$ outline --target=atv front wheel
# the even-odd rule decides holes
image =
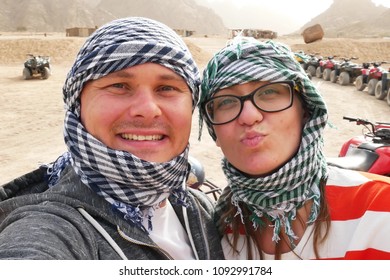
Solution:
[[[339,84],[343,86],[345,86],[350,84],[350,77],[349,73],[345,72],[341,72],[343,73],[340,73],[339,78]]]
[[[387,93],[387,97],[386,100],[388,105],[390,106],[390,87]]]
[[[363,91],[365,89],[366,85],[363,80],[363,75],[361,75],[357,77],[355,81],[355,86],[358,91]]]
[[[367,91],[368,89],[368,94],[370,95],[374,95],[375,93],[375,89],[378,82],[378,79],[372,79],[368,82]]]
[[[322,78],[322,74],[321,67],[317,67],[316,72],[316,74],[315,74],[317,78]]]
[[[375,87],[375,97],[379,100],[383,100],[387,95],[388,94],[384,91],[382,91],[382,81],[381,81],[377,83]]]
[[[316,70],[315,66],[311,65],[309,65],[306,71],[308,73],[312,76],[312,77],[316,75]]]
[[[332,83],[336,83],[337,81],[337,77],[338,79],[337,75],[336,70],[332,70],[330,74],[330,80]]]
[[[44,67],[42,73],[42,79],[48,79],[51,73],[50,69],[48,67]]]
[[[24,80],[26,80],[31,79],[32,75],[30,70],[26,67],[23,69],[23,73],[22,75]]]
[[[323,79],[326,81],[330,81],[330,77],[331,73],[332,70],[328,68],[324,70],[323,73]]]

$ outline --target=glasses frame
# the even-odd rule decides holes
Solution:
[[[231,122],[235,120],[239,117],[242,112],[244,106],[244,102],[248,100],[250,100],[252,103],[258,110],[269,113],[273,113],[283,111],[289,108],[293,105],[293,95],[296,87],[296,83],[294,81],[288,80],[289,81],[284,81],[268,83],[261,86],[257,88],[250,93],[246,95],[242,96],[230,95],[222,95],[215,97],[213,97],[209,99],[203,103],[203,109],[207,118],[208,121],[213,125],[222,125]],[[260,107],[255,103],[254,98],[255,93],[260,89],[267,86],[271,85],[274,84],[286,84],[289,86],[290,90],[290,101],[289,105],[282,109],[269,111],[270,110],[265,110]],[[232,97],[236,98],[240,100],[240,109],[237,115],[237,116],[230,120],[222,123],[217,123],[213,121],[209,114],[209,112],[207,108],[208,104],[214,100],[219,98],[222,97]]]

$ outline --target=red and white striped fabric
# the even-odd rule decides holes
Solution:
[[[358,259],[390,259],[390,178],[348,170],[344,170],[336,168],[329,168],[329,177],[325,193],[328,202],[331,219],[331,224],[330,231],[326,240],[319,248],[319,254],[321,259],[345,259],[349,260]],[[313,226],[307,228],[302,239],[293,252],[289,252],[282,255],[282,259],[315,259],[312,243],[313,236],[312,232]],[[226,239],[231,235],[228,234],[223,237],[222,244],[226,259],[245,259],[247,255],[244,239],[240,240],[239,245],[243,247],[239,256],[232,254]],[[265,255],[266,259],[274,259],[274,255]],[[254,249],[253,253],[258,256]]]

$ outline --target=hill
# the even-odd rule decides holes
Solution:
[[[183,0],[179,1],[175,0],[168,0],[164,1],[156,0],[150,0],[146,1],[142,0],[101,0],[101,1],[97,8],[110,14],[115,15],[115,17],[138,16],[143,16],[155,19],[160,21],[175,29],[181,29],[194,30],[199,34],[226,34],[226,29],[221,18],[214,13],[211,9],[199,5],[193,0]]]
[[[359,37],[390,37],[390,9],[382,6],[377,6],[370,0],[334,0],[333,4],[325,11],[304,25],[297,33],[301,33],[306,28],[315,24],[320,24],[324,30],[325,37],[346,37],[350,38]]]
[[[128,16],[143,16],[153,18],[162,22],[175,29],[185,29],[194,31],[199,35],[222,35],[226,36],[227,32],[222,16],[223,6],[211,6],[211,2],[196,0],[107,0],[74,0],[70,1],[54,0],[0,0],[0,31],[5,32],[25,31],[30,32],[64,32],[65,28],[76,27],[90,27],[99,26],[113,19]],[[334,0],[332,5],[325,11],[312,19],[291,35],[299,36],[304,29],[315,24],[321,24],[325,32],[325,37],[331,38],[340,37],[349,38],[390,37],[390,9],[382,6],[377,6],[370,0]],[[277,10],[267,11],[262,18],[268,16],[275,20],[279,21],[281,25],[288,24],[287,18],[280,19]],[[246,16],[253,15],[253,11],[235,9],[234,13],[242,14],[242,18],[239,17],[239,24],[245,24]],[[230,1],[219,5],[231,5]],[[242,28],[259,28],[257,27],[243,26]],[[229,14],[224,14],[223,18],[229,17]],[[310,11],[301,11],[305,13],[310,13]]]
[[[0,0],[0,31],[7,32],[21,31],[38,32],[64,32],[66,28],[75,27],[90,27],[99,26],[115,18],[130,16],[143,16],[153,18],[166,24],[172,28],[192,30],[199,34],[226,34],[225,28],[221,19],[212,10],[196,4],[194,0],[184,0],[180,1],[172,0],[167,0],[163,2],[156,0],[100,0],[74,0],[70,1],[54,0]]]

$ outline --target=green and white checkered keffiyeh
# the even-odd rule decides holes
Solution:
[[[323,130],[327,122],[327,111],[326,106],[320,94],[294,57],[292,52],[287,46],[271,41],[261,42],[252,38],[242,38],[235,39],[223,49],[216,53],[205,69],[203,75],[199,107],[201,123],[205,120],[210,134],[215,141],[216,137],[212,124],[208,123],[201,104],[210,98],[219,90],[233,85],[246,83],[252,81],[279,81],[294,80],[301,88],[300,93],[305,101],[310,117],[303,128],[301,144],[295,156],[273,173],[264,177],[248,177],[233,166],[226,159],[222,159],[222,167],[228,181],[228,185],[225,189],[216,206],[217,217],[221,217],[229,202],[226,198],[231,194],[232,198],[230,202],[237,207],[237,214],[242,216],[242,212],[239,206],[240,202],[245,203],[252,212],[251,219],[255,228],[262,224],[259,218],[266,217],[274,224],[274,232],[273,241],[278,242],[280,230],[284,229],[289,238],[291,243],[296,237],[291,227],[291,221],[296,218],[296,210],[309,200],[314,201],[308,223],[312,224],[318,216],[320,204],[320,181],[327,177],[326,161],[322,151],[323,143]]]

